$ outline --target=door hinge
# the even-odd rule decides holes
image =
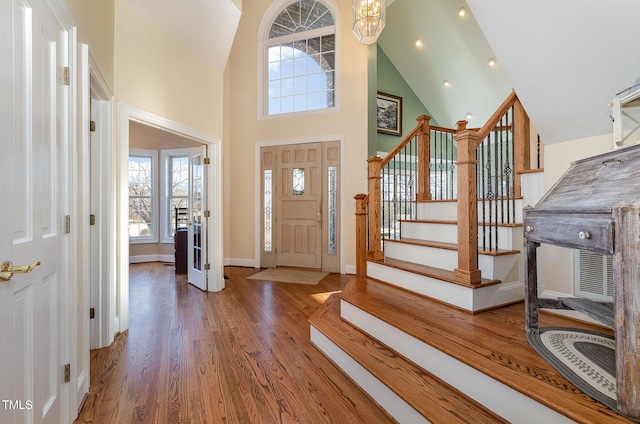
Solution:
[[[95,132],[96,130],[96,125],[95,121],[91,120],[89,126],[90,132]]]
[[[96,221],[96,217],[93,213],[92,215],[91,213],[89,223],[91,226],[95,225]]]
[[[89,312],[90,318],[90,319],[94,319],[95,317],[95,308],[90,308],[90,314]]]
[[[205,165],[209,165],[210,163],[210,158],[206,157],[204,159],[204,163]]]
[[[64,382],[66,383],[71,381],[70,364],[66,364],[64,367]]]
[[[70,69],[68,66],[63,68],[63,73],[64,85],[70,85]]]
[[[211,214],[209,210],[205,210],[204,213],[203,212],[205,218],[209,218]]]
[[[65,218],[65,234],[70,234],[71,232],[71,220],[70,215],[66,215]]]
[[[205,263],[203,269],[206,270],[210,270],[210,265],[209,263]]]

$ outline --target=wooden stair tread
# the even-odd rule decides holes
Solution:
[[[340,309],[339,298],[333,294],[316,312],[308,321],[327,337],[417,411],[431,422],[468,423],[507,422],[499,416],[466,395],[359,330],[340,318]]]
[[[558,300],[566,306],[574,310],[579,311],[607,326],[614,329],[614,311],[613,302],[599,302],[584,298],[568,297],[559,297]]]
[[[522,303],[506,306],[477,314],[472,314],[393,286],[370,279],[358,281],[354,278],[342,291],[340,298],[427,344],[468,365],[512,388],[578,422],[631,422],[581,392],[565,379],[530,346],[525,336],[524,307]],[[603,329],[543,312],[540,316],[541,326],[582,327],[602,332]]]
[[[460,283],[455,279],[453,271],[435,267],[415,263],[391,258],[386,258],[382,260],[369,260],[369,261],[394,268],[403,270],[455,284],[461,285],[465,287],[474,288],[478,288],[501,283],[501,280],[494,280],[483,278],[481,280],[481,285],[469,285]]]
[[[399,239],[384,239],[385,242],[393,242],[428,247],[457,251],[458,247],[457,243],[453,243],[437,241],[408,238],[402,237]],[[499,249],[495,251],[484,251],[479,249],[478,252],[480,254],[493,256],[497,256],[514,254],[518,254],[521,252],[518,250],[511,250]]]

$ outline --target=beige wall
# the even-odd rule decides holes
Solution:
[[[613,134],[604,135],[544,146],[544,181],[545,191],[549,190],[555,182],[559,180],[569,167],[571,162],[613,150]],[[557,292],[573,294],[573,250],[546,245],[541,246],[539,256],[543,267],[540,271],[542,281],[546,290]]]
[[[256,186],[255,151],[257,142],[311,138],[327,135],[343,135],[346,141],[346,157],[342,158],[343,170],[346,176],[346,202],[342,206],[347,208],[346,218],[342,228],[342,236],[346,242],[344,255],[348,266],[355,264],[355,223],[352,206],[354,194],[366,191],[367,123],[367,47],[358,43],[350,30],[351,2],[341,1],[335,17],[339,22],[340,71],[338,75],[342,92],[338,112],[312,114],[298,117],[262,120],[257,120],[258,108],[258,32],[263,16],[272,2],[268,0],[256,0],[250,3],[244,2],[242,15],[228,64],[228,91],[231,95],[228,112],[230,124],[224,138],[225,168],[225,227],[231,236],[225,237],[224,255],[227,262],[232,264],[255,259],[256,228],[254,223],[256,210],[255,195]]]
[[[117,100],[190,127],[218,137],[222,136],[222,106],[223,74],[146,18],[135,9],[121,1],[116,0],[115,7],[115,92]]]
[[[112,89],[114,86],[114,0],[86,1],[88,0],[64,0],[78,27],[78,42],[89,45],[91,53],[98,63],[101,71]]]

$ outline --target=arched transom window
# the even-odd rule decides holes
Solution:
[[[267,114],[271,115],[329,108],[335,107],[335,75],[336,51],[334,18],[329,10],[322,2],[314,0],[296,0],[280,11],[269,28],[266,44],[266,65],[267,98],[265,99]]]

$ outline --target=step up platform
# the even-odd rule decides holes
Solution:
[[[335,299],[324,304],[311,319],[311,341],[341,368],[400,423],[429,422],[508,422],[529,423],[552,422],[630,422],[581,392],[559,374],[531,348],[525,337],[524,306],[520,303],[477,314],[470,314],[404,289],[370,279],[362,280],[353,279],[339,296],[339,306]],[[544,326],[567,326],[567,319],[542,312],[540,318]]]
[[[453,271],[432,267],[395,259],[384,259],[386,260],[368,262],[368,276],[373,279],[379,280],[395,286],[445,303],[470,312],[477,312],[503,305],[521,301],[523,297],[523,285],[518,281],[507,283],[503,283],[499,280],[482,279],[482,284],[477,288],[456,283],[453,277]]]

